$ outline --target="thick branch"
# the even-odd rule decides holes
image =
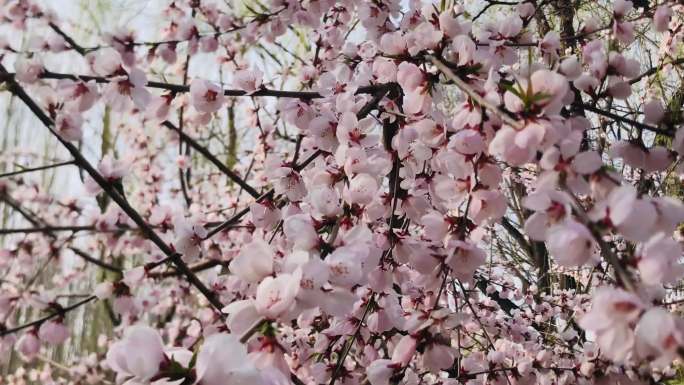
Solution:
[[[319,92],[311,91],[291,91],[262,88],[252,93],[246,91],[233,89],[224,89],[224,95],[229,96],[247,96],[251,97],[266,96],[286,98],[311,99],[324,98]],[[102,84],[106,84],[111,82],[110,78],[100,76],[68,74],[45,71],[39,76],[43,79],[68,79],[76,81],[79,80],[87,82],[92,81]],[[186,85],[167,83],[155,81],[147,81],[146,87],[165,90],[176,93],[189,93],[190,87]],[[357,88],[356,94],[370,94],[387,87],[387,84],[377,84]],[[14,78],[15,74],[4,71],[0,76],[0,80],[6,81]]]

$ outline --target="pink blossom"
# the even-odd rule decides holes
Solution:
[[[626,14],[627,13],[632,10],[633,6],[633,5],[632,1],[626,0],[615,0],[613,4],[614,14],[617,19],[623,18]]]
[[[175,249],[184,256],[187,260],[191,261],[197,259],[203,251],[202,242],[206,236],[207,232],[203,225],[194,220],[188,220],[182,217],[180,217],[175,220],[174,227],[176,238],[174,245]]]
[[[394,374],[396,365],[389,359],[380,359],[372,362],[368,367],[366,371],[367,377],[371,385],[389,385],[390,381],[390,377]]]
[[[344,191],[343,196],[346,201],[351,204],[368,205],[374,198],[378,189],[378,185],[374,177],[368,174],[358,174],[350,180],[349,185]]]
[[[300,201],[306,196],[307,192],[304,182],[299,173],[290,167],[279,167],[272,170],[270,170],[271,177],[274,178],[274,186],[277,193],[286,195],[289,200],[294,201]]]
[[[669,6],[664,4],[657,7],[653,17],[655,30],[659,32],[664,32],[668,30],[669,26],[670,20],[673,14],[672,10]]]
[[[415,352],[417,343],[416,339],[410,335],[406,335],[401,338],[395,347],[393,352],[392,359],[392,363],[402,366],[406,366],[410,361]]]
[[[595,89],[599,87],[600,83],[596,77],[586,73],[582,73],[578,78],[573,81],[574,86],[579,89],[587,93],[592,93]]]
[[[38,57],[28,58],[23,56],[19,56],[14,64],[16,73],[16,77],[18,81],[29,84],[34,83],[38,80],[40,76],[44,71],[44,67],[42,63]]]
[[[106,356],[107,365],[116,372],[118,381],[129,380],[143,382],[148,381],[157,374],[160,368],[160,364],[166,359],[163,348],[163,343],[157,331],[148,326],[140,325],[136,325],[127,328],[124,335],[123,339],[114,343],[110,346]]]
[[[62,111],[55,120],[55,129],[62,138],[68,141],[80,141],[83,135],[81,128],[83,121],[82,117],[76,112]]]
[[[323,217],[332,217],[340,213],[341,210],[340,205],[340,195],[337,190],[324,186],[322,186],[309,192],[311,203],[317,212]]]
[[[190,86],[190,96],[193,107],[198,111],[202,113],[213,113],[218,111],[225,103],[225,97],[222,89],[217,84],[201,79],[194,79]]]
[[[233,333],[242,335],[255,325],[258,322],[263,321],[260,315],[257,311],[253,299],[247,299],[249,300],[233,301],[221,310],[224,313],[229,315],[226,320],[226,324]]]
[[[225,384],[228,380],[231,384],[242,385],[257,385],[262,383],[261,377],[254,365],[247,357],[247,349],[239,340],[239,338],[231,334],[223,333],[218,333],[207,337],[201,346],[197,355],[197,361],[195,369],[197,374],[197,381],[204,385],[220,385]]]
[[[519,34],[523,27],[523,23],[521,18],[517,17],[506,18],[503,22],[497,24],[496,27],[499,33],[504,37],[513,37]]]
[[[641,279],[647,284],[655,285],[676,282],[684,273],[684,265],[680,264],[679,261],[682,255],[682,248],[680,244],[671,238],[666,236],[662,233],[658,233],[649,239],[642,247],[639,256],[637,266],[639,270]]]
[[[469,155],[481,153],[485,150],[485,142],[482,134],[474,130],[465,129],[457,132],[449,139],[449,147],[454,149],[462,154]]]
[[[284,273],[278,274],[275,278],[270,276],[263,279],[257,288],[255,304],[256,309],[259,314],[270,319],[275,319],[284,315],[293,308],[297,294],[299,290],[302,273],[301,270],[297,270],[292,274],[288,274]]]
[[[516,11],[517,11],[521,18],[525,19],[530,17],[534,15],[535,10],[535,6],[533,3],[529,2],[521,2],[516,4]]]
[[[454,38],[452,42],[451,47],[455,55],[458,55],[458,65],[465,65],[475,60],[475,54],[477,49],[475,44],[471,38],[466,35],[459,35]]]
[[[608,198],[608,203],[609,219],[611,224],[616,227],[625,238],[636,241],[644,241],[649,238],[650,234],[649,230],[657,220],[657,214],[653,205],[646,201],[637,198],[637,192],[632,186],[626,186],[614,190]]]
[[[141,70],[137,68],[132,68],[128,74],[122,74],[115,77],[104,88],[102,98],[114,111],[123,112],[131,107],[131,103],[138,109],[145,110],[150,100],[151,96],[149,92],[146,88],[147,81],[145,73]]]
[[[561,61],[560,66],[560,70],[562,74],[566,76],[569,80],[573,81],[580,77],[582,73],[582,69],[581,64],[575,55],[567,57]]]
[[[582,174],[591,174],[599,170],[603,165],[602,159],[598,153],[594,151],[586,151],[578,154],[573,158],[572,162],[572,166],[575,172]]]
[[[569,220],[549,228],[547,235],[547,246],[551,255],[559,265],[567,267],[581,266],[594,257],[596,246],[593,237],[587,228],[583,224]]]
[[[414,29],[408,37],[409,45],[409,54],[414,55],[421,51],[434,48],[441,40],[443,36],[442,31],[435,29],[432,23],[427,22],[423,22]]]
[[[365,118],[359,121],[356,116],[349,112],[345,112],[340,116],[336,131],[337,138],[340,144],[349,146],[354,145],[368,146],[377,143],[378,137],[370,134],[374,126],[374,120],[371,118]]]
[[[532,73],[531,80],[532,88],[536,94],[544,95],[540,102],[536,103],[538,105],[542,108],[544,113],[551,115],[559,113],[563,105],[564,98],[569,89],[567,79],[558,73],[546,70],[539,70]]]
[[[448,248],[453,251],[446,261],[447,265],[452,269],[454,275],[462,281],[471,281],[475,272],[486,260],[486,256],[483,250],[474,245],[461,241],[451,241]]]
[[[66,110],[75,110],[79,112],[83,112],[89,110],[95,103],[99,97],[98,89],[94,82],[77,82],[69,80],[62,80],[58,82],[57,93],[68,100]]]
[[[318,90],[321,95],[329,97],[335,96],[337,103],[353,96],[356,90],[356,85],[352,78],[352,71],[346,65],[341,65],[336,67],[333,71],[327,72],[321,75],[318,84]]]
[[[147,116],[152,119],[160,122],[166,120],[170,112],[172,99],[171,97],[165,96],[158,97],[153,95],[150,100],[148,108],[146,112]]]
[[[377,58],[373,63],[373,73],[377,79],[381,83],[386,83],[395,82],[397,78],[397,72],[398,70],[396,65],[393,61],[382,58]]]
[[[648,124],[655,124],[657,125],[664,116],[665,110],[660,100],[658,99],[651,99],[644,103],[643,107],[644,117],[644,122]]]
[[[273,203],[268,201],[262,202],[256,202],[251,205],[250,206],[251,219],[255,226],[264,228],[268,228],[272,227],[277,223],[281,216],[280,210],[274,207]]]
[[[471,216],[476,223],[490,222],[497,222],[504,214],[507,207],[505,197],[498,191],[479,190],[471,194],[473,198],[470,207],[469,215]]]
[[[314,228],[310,217],[305,214],[296,214],[298,215],[293,215],[284,220],[283,230],[287,238],[293,242],[295,248],[302,250],[310,250],[319,245],[319,238]]]
[[[215,37],[211,36],[204,36],[199,40],[200,50],[203,52],[213,52],[217,50],[219,46],[219,42],[218,41]]]
[[[602,287],[597,290],[593,298],[591,310],[579,320],[579,325],[584,329],[596,333],[597,342],[604,354],[614,360],[619,362],[624,360],[632,350],[635,339],[631,324],[638,319],[643,307],[641,300],[634,295],[623,290],[606,287]]]
[[[683,276],[684,205],[676,190],[684,174],[684,132],[664,99],[676,94],[682,29],[672,23],[684,7],[673,1],[652,2],[652,10],[626,0],[609,1],[606,7],[584,2],[576,4],[573,37],[559,20],[559,1],[510,0],[511,6],[452,1],[272,0],[245,12],[224,1],[162,1],[128,24],[136,29],[103,34],[85,25],[93,36],[79,36],[67,10],[52,11],[40,1],[21,0],[2,6],[0,49],[7,62],[6,90],[15,95],[5,107],[10,131],[1,155],[0,198],[8,207],[0,254],[0,358],[15,353],[27,361],[68,338],[73,328],[90,328],[91,294],[107,303],[116,324],[92,341],[93,353],[73,351],[67,374],[70,382],[136,385],[309,384],[357,385],[542,385],[655,383],[674,379],[682,350],[684,322],[675,312],[681,299],[676,284]],[[56,382],[48,364],[28,362],[6,378],[11,384]],[[227,168],[263,195],[258,197],[226,178]],[[167,119],[195,140],[187,141],[162,126]]]
[[[403,34],[399,31],[383,34],[380,40],[380,49],[385,53],[389,55],[400,55],[407,51],[406,39],[401,35]]]
[[[457,18],[453,17],[450,12],[442,12],[439,16],[439,26],[444,35],[450,38],[453,38],[462,33],[467,33],[467,26],[460,23]]]
[[[40,351],[40,341],[38,337],[34,331],[30,331],[23,334],[17,342],[17,347],[19,351],[25,360],[29,361],[33,359]]]
[[[455,357],[455,353],[453,348],[449,346],[436,343],[428,345],[423,356],[423,365],[434,373],[439,373],[440,370],[448,369],[453,365]]]
[[[55,345],[60,344],[67,340],[70,333],[68,327],[64,324],[62,320],[57,319],[57,320],[52,319],[44,322],[41,324],[38,330],[38,336],[40,340],[45,342],[51,345]]]
[[[672,314],[661,308],[652,308],[645,312],[638,323],[635,330],[636,338],[635,350],[638,355],[645,358],[650,359],[656,358],[655,365],[660,366],[665,366],[671,363],[679,354],[678,350],[680,350],[684,343],[684,336],[682,326],[682,320],[677,318]]]
[[[422,71],[415,64],[407,62],[402,62],[398,67],[397,79],[400,85],[405,92],[410,93],[415,92],[418,88],[423,86],[425,81],[425,77]]]
[[[629,44],[634,41],[635,37],[634,25],[630,22],[616,22],[613,26],[613,32],[618,40],[624,44]]]
[[[558,51],[560,50],[561,44],[560,40],[560,36],[557,32],[553,31],[548,31],[542,40],[539,46],[542,51],[547,54],[554,58],[558,57]]]
[[[256,91],[261,87],[263,79],[263,72],[257,69],[256,70],[244,69],[236,72],[234,76],[234,83],[236,87],[249,93],[252,93]]]
[[[331,283],[345,287],[351,287],[359,283],[363,275],[362,265],[361,264],[362,254],[358,247],[350,246],[337,248],[331,255],[326,258],[326,265],[328,266],[329,274],[328,278]]]
[[[273,273],[273,263],[275,254],[272,248],[268,243],[261,239],[256,238],[250,243],[243,246],[240,252],[232,261],[230,265],[231,271],[246,282],[255,283],[259,282],[266,277]]]
[[[510,126],[504,125],[496,134],[493,140],[489,144],[488,150],[491,155],[497,156],[509,163],[515,165],[521,165],[530,161],[534,154],[533,149],[531,148],[520,147],[515,141],[518,132]]]

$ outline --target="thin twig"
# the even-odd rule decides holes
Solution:
[[[74,164],[73,160],[67,161],[58,163],[30,168],[23,168],[25,169],[0,174],[0,178],[10,177],[22,174],[49,169],[60,167],[62,166]]]

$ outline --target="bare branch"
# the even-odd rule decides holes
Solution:
[[[30,168],[25,168],[21,170],[14,171],[2,174],[0,174],[0,178],[10,177],[22,174],[49,169],[60,167],[62,166],[74,164],[74,161],[67,161],[63,162],[53,164],[41,166]]]

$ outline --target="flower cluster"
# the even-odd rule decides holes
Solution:
[[[26,368],[7,361],[10,385],[40,380],[44,383],[327,385],[508,384],[648,384],[675,378],[684,357],[684,319],[676,313],[682,279],[684,116],[681,109],[684,36],[684,6],[676,1],[600,1],[575,7],[559,2],[440,1],[272,0],[253,6],[205,0],[161,1],[156,21],[85,38],[62,13],[30,0],[14,0],[0,6],[0,27],[13,33],[0,41],[0,78],[8,95],[5,109],[25,120],[32,140],[2,140],[0,200],[8,213],[0,237],[0,352],[18,352]],[[70,182],[58,185],[34,176],[54,172]],[[39,167],[42,146],[59,162]],[[72,356],[59,356],[59,345],[74,346]]]

